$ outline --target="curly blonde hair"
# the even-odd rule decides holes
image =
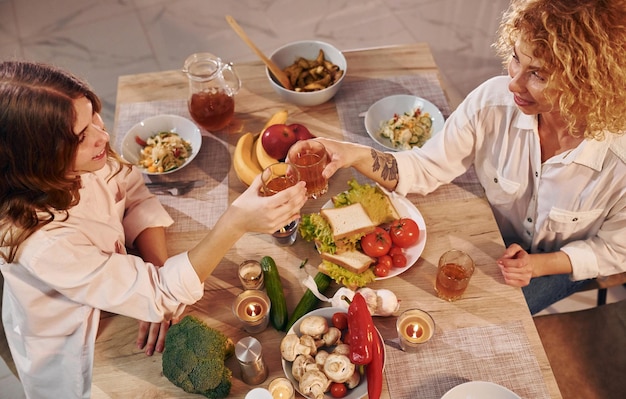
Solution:
[[[579,134],[575,126],[586,126],[584,137],[603,140],[605,131],[622,135],[626,130],[626,45],[626,0],[512,0],[510,7],[504,14],[494,47],[506,65],[511,58],[515,42],[521,37],[534,48],[533,56],[540,60],[549,74],[546,92],[549,100],[558,105],[561,114],[567,122],[572,134]]]

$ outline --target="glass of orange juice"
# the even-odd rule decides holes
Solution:
[[[328,180],[322,176],[322,172],[328,163],[328,158],[326,150],[323,144],[317,141],[309,139],[310,140],[299,140],[291,146],[288,152],[287,161],[296,167],[300,175],[300,179],[306,182],[307,194],[309,198],[314,199],[318,198],[328,191]]]
[[[270,196],[296,184],[300,179],[300,175],[298,170],[294,165],[286,163],[281,162],[270,165],[264,169],[261,176],[262,182],[261,195]],[[295,220],[272,234],[274,243],[279,246],[288,246],[293,244],[296,239],[299,220]]]

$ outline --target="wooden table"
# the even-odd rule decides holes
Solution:
[[[426,222],[428,239],[424,251],[415,265],[400,276],[374,283],[371,288],[391,288],[401,300],[401,308],[419,307],[430,312],[436,320],[437,331],[517,321],[522,323],[551,398],[561,397],[521,290],[505,285],[495,262],[505,248],[489,206],[485,199],[478,197],[429,202],[427,198],[408,197],[416,203]],[[137,322],[121,315],[103,319],[96,345],[93,385],[93,398],[197,398],[201,396],[186,394],[161,375],[161,355],[147,357],[134,346],[137,330]],[[197,315],[232,338],[235,342],[248,334],[241,329],[231,311],[232,300],[241,290],[235,269],[252,247],[259,257],[270,255],[275,259],[279,267],[290,312],[305,290],[301,283],[304,273],[315,271],[298,268],[302,259],[308,258],[314,267],[320,259],[309,243],[298,240],[294,246],[283,248],[273,246],[269,237],[261,235],[249,235],[241,239],[206,282],[204,298],[188,308],[188,312]],[[289,120],[305,124],[315,133],[330,137],[343,138],[334,101],[313,108],[300,108],[280,102],[266,80],[264,69],[260,61],[235,65],[245,85],[235,100],[239,131],[258,131],[273,112],[282,108],[289,109]],[[348,79],[382,78],[401,74],[437,73],[437,67],[426,44],[417,44],[345,52],[349,67]],[[186,77],[179,70],[119,77],[116,118],[123,104],[171,99],[184,99],[187,94]],[[467,250],[476,261],[477,269],[464,299],[451,303],[438,299],[433,292],[434,272],[439,256],[453,245]],[[268,381],[283,374],[278,346],[284,334],[269,328],[256,336],[263,344],[265,360],[270,370]],[[189,231],[169,236],[169,250],[173,254],[189,249],[206,231]],[[243,398],[251,388],[242,382],[236,360],[232,359],[227,363],[234,373],[231,397]],[[395,317],[374,319],[384,339],[395,338]],[[231,167],[228,179],[230,201],[246,189],[237,179]],[[347,189],[345,182],[353,172],[341,171],[331,182],[331,194]],[[325,196],[319,200],[307,202],[302,212],[316,212],[330,196]],[[231,155],[239,134],[233,131],[219,136],[229,144]],[[389,398],[386,384],[382,397]]]

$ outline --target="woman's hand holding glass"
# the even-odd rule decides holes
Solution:
[[[237,210],[230,219],[234,228],[238,227],[245,231],[253,232],[266,233],[270,234],[300,217],[300,210],[305,203],[307,199],[306,187],[304,182],[299,182],[295,185],[279,192],[271,196],[263,196],[258,192],[262,189],[261,175],[258,175],[247,190],[238,197],[232,204],[233,209]]]

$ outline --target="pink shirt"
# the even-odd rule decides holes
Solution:
[[[108,166],[98,172],[82,175],[83,187],[79,204],[71,209],[67,221],[61,216],[31,236],[22,246],[14,264],[0,264],[5,281],[2,309],[2,316],[9,346],[28,398],[89,398],[91,394],[91,380],[96,335],[102,310],[152,322],[159,322],[181,314],[185,305],[194,303],[203,296],[203,288],[185,253],[170,257],[162,267],[158,268],[138,257],[126,254],[126,249],[145,228],[172,225],[172,221],[155,196],[148,191],[137,168],[128,176],[125,169],[112,179],[106,180],[111,170]]]

